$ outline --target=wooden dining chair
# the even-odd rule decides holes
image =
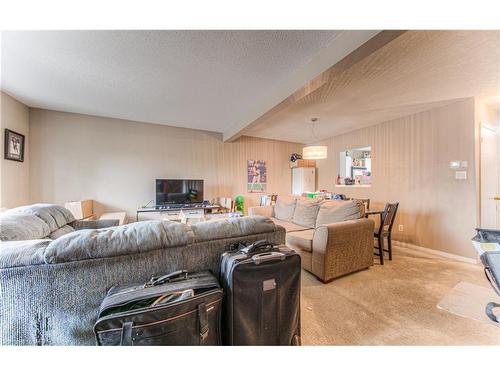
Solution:
[[[362,201],[365,206],[365,210],[368,211],[370,210],[370,199],[368,198],[366,199],[360,199],[358,200]]]
[[[374,254],[380,256],[380,264],[383,265],[384,263],[384,251],[389,253],[389,260],[392,260],[392,244],[391,237],[392,229],[395,219],[399,203],[397,202],[395,203],[387,203],[385,207],[384,211],[381,216],[380,225],[379,229],[374,233],[375,238],[377,238],[378,246],[373,246],[380,251]],[[388,249],[384,249],[384,239],[387,239]]]
[[[357,200],[362,202],[365,206],[365,211],[371,210],[370,209],[370,200],[369,198],[365,199],[361,198],[348,198],[348,200]]]

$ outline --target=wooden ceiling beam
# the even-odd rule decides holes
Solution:
[[[279,112],[296,103],[308,95],[317,90],[343,72],[364,59],[400,36],[408,30],[384,30],[377,34],[341,60],[314,78],[304,86],[295,92],[271,109],[223,141],[229,142],[233,141],[242,136],[245,131],[247,131],[256,125],[265,121]]]

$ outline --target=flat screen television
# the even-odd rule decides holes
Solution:
[[[204,180],[172,179],[156,179],[156,205],[159,206],[174,204],[203,203],[204,198]]]

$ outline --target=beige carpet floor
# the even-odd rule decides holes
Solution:
[[[490,287],[480,266],[451,260],[435,256],[403,251],[395,251],[393,261],[387,261],[382,267],[377,262],[372,268],[337,279],[328,284],[321,283],[310,273],[302,271],[302,345],[500,345],[500,328],[473,319],[465,318],[436,307],[440,300],[460,282],[467,282],[481,286]]]

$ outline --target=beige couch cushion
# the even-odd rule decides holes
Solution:
[[[316,224],[317,217],[320,206],[321,199],[315,199],[309,198],[307,199],[301,199],[297,200],[296,207],[292,219],[292,223],[310,228],[314,228]]]
[[[289,196],[285,195],[281,196],[280,194],[277,199],[276,203],[274,207],[274,217],[280,220],[288,221],[292,221],[293,214],[296,207],[297,198],[293,196]]]
[[[292,232],[306,230],[310,229],[306,227],[305,227],[289,222],[281,220],[275,218],[271,218],[276,225],[279,225],[283,227],[287,233]]]
[[[320,206],[316,222],[316,227],[326,224],[358,219],[364,217],[364,205],[361,201],[355,200],[343,201],[339,200],[324,201]]]
[[[290,248],[294,250],[300,250],[305,251],[312,252],[312,245],[315,229],[309,229],[307,230],[299,231],[295,232],[287,233],[286,240],[286,245]]]

